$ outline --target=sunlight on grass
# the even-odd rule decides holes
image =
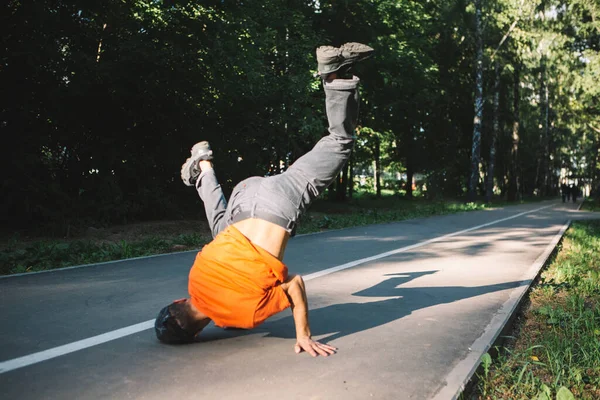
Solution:
[[[307,233],[318,232],[323,230],[338,229],[375,224],[394,222],[410,219],[485,209],[487,205],[476,203],[468,203],[435,201],[415,201],[400,199],[392,197],[385,197],[381,199],[367,198],[361,199],[342,209],[330,208],[320,211],[323,207],[315,206],[300,222],[297,233]]]

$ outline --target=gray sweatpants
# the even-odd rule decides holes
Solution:
[[[314,199],[318,197],[333,181],[349,158],[352,150],[359,106],[358,89],[359,79],[355,77],[351,80],[334,80],[328,83],[324,81],[324,88],[326,100],[326,109],[329,125],[329,134],[320,140],[313,149],[298,159],[284,172],[278,175],[269,177],[251,177],[239,183],[234,189],[228,203],[216,178],[214,170],[206,170],[201,173],[196,183],[198,193],[203,202],[213,237],[230,224],[246,218],[255,218],[285,221],[287,230],[291,233],[300,217]]]

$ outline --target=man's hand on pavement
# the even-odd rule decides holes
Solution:
[[[318,342],[313,340],[309,337],[303,337],[297,339],[295,346],[295,351],[297,354],[303,351],[308,352],[311,356],[316,357],[319,355],[326,357],[329,355],[335,354],[337,348],[329,345]]]
[[[335,347],[312,340],[308,318],[308,310],[305,287],[303,279],[298,275],[290,275],[281,285],[291,303],[293,317],[295,322],[297,341],[295,345],[295,352],[298,353],[305,351],[315,358],[319,355],[326,357],[335,353],[337,349]]]

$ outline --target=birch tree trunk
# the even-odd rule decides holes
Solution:
[[[543,121],[544,129],[544,166],[545,164],[544,173],[544,189],[543,193],[546,197],[551,194],[552,186],[552,164],[550,161],[550,119],[549,111],[550,109],[549,88],[546,70],[546,66],[544,63],[543,97],[544,95],[544,123]]]
[[[594,135],[594,145],[593,147],[595,155],[592,159],[591,166],[591,177],[592,185],[591,189],[596,197],[600,199],[600,168],[598,168],[598,162],[600,158],[600,135]]]
[[[545,197],[549,192],[549,164],[548,109],[548,91],[546,73],[545,56],[542,56],[540,63],[540,92],[539,90],[540,130],[539,157],[537,167],[535,183],[535,187],[540,189],[540,194]]]
[[[483,107],[483,42],[481,24],[482,15],[481,8],[481,0],[475,0],[475,16],[476,50],[476,73],[475,96],[475,109],[472,146],[471,159],[471,171],[469,183],[468,201],[473,201],[476,199],[477,187],[479,180],[480,147],[481,143],[481,126]]]
[[[374,152],[375,159],[374,160],[374,175],[376,195],[377,198],[381,198],[381,146],[380,139],[377,135],[375,143]]]
[[[486,190],[486,201],[491,202],[493,196],[494,178],[494,174],[496,159],[496,147],[499,134],[499,111],[500,89],[500,72],[499,61],[495,60],[495,73],[494,96],[493,123],[493,129],[490,146],[490,150],[488,172]]]
[[[519,132],[520,119],[519,108],[520,93],[519,89],[520,81],[520,66],[517,64],[514,71],[513,94],[513,118],[512,141],[512,145],[510,155],[510,166],[507,199],[509,201],[516,201],[519,189],[518,168]]]

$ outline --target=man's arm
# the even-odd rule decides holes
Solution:
[[[303,279],[298,275],[291,275],[281,286],[290,300],[297,336],[297,341],[295,345],[295,352],[299,353],[304,350],[314,357],[318,355],[327,356],[335,353],[336,348],[329,345],[312,340],[308,318],[308,308],[305,288]]]

